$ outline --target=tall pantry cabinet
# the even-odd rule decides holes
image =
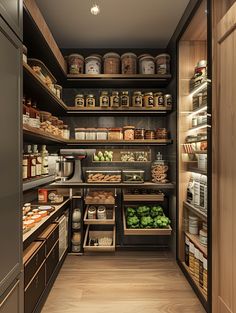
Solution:
[[[0,313],[22,313],[22,296],[21,292],[22,288],[21,272],[22,268],[22,228],[21,224],[22,220],[21,213],[21,118],[22,66],[22,1],[11,1],[0,0],[0,68],[1,82],[0,101],[1,105],[0,124],[0,141],[1,151],[0,155],[1,173],[0,204],[0,243],[1,255],[0,278]]]

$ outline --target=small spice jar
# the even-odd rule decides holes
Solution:
[[[146,130],[145,133],[145,139],[150,140],[154,140],[156,137],[156,132],[153,130]]]
[[[77,94],[75,98],[75,106],[78,107],[84,107],[85,105],[84,95],[82,94]]]
[[[139,74],[155,74],[155,66],[154,57],[153,57],[150,55],[141,55],[139,58]]]
[[[195,252],[195,248],[194,244],[190,241],[189,248],[189,269],[192,275],[194,275],[195,265],[195,255],[194,257]]]
[[[166,128],[158,128],[156,131],[156,139],[168,139],[168,132]]]
[[[97,210],[97,219],[106,219],[106,207],[104,206],[99,206]]]
[[[95,107],[95,98],[93,94],[89,94],[88,96],[87,94],[86,101],[86,107]]]
[[[126,53],[121,56],[121,62],[122,74],[136,74],[137,72],[137,56],[133,53]]]
[[[152,94],[152,92],[148,92],[144,94],[144,106],[147,108],[152,108],[154,104],[153,92]]]
[[[170,94],[165,94],[164,97],[164,106],[167,108],[165,109],[171,110],[172,108],[172,95]]]
[[[154,106],[160,109],[166,108],[165,107],[165,103],[164,96],[162,92],[157,92],[155,93],[154,94]]]
[[[194,235],[198,235],[199,230],[198,229],[199,221],[198,217],[189,215],[189,233]]]
[[[96,207],[94,206],[90,206],[88,209],[88,219],[96,219]]]
[[[204,255],[203,257],[203,288],[206,293],[207,293],[208,279],[208,270],[207,259]]]
[[[97,55],[91,55],[85,59],[85,73],[88,74],[93,74],[98,75],[96,74],[101,74],[101,57]]]
[[[196,280],[199,281],[199,249],[195,248],[194,259],[194,275]]]
[[[170,55],[168,54],[161,54],[157,56],[156,56],[155,60],[156,64],[156,73],[161,75],[165,75],[170,73]]]
[[[68,56],[68,61],[69,73],[72,74],[83,74],[84,70],[84,57],[82,55],[78,54],[72,54]]]
[[[109,99],[108,92],[106,91],[102,91],[100,95],[100,102],[99,100],[100,104],[100,107],[104,108],[108,108],[109,106]]]
[[[142,99],[142,92],[140,91],[134,91],[132,98],[132,106],[135,107],[142,107],[143,102]]]
[[[120,98],[120,103],[123,108],[129,107],[129,92],[127,91],[122,91]]]
[[[120,104],[119,93],[118,91],[112,91],[112,96],[111,94],[110,101],[111,107],[116,108],[118,108]]]
[[[127,126],[123,127],[124,140],[134,140],[135,127],[133,126]]]
[[[120,55],[116,53],[112,52],[108,53],[106,53],[103,58],[104,60],[104,74],[119,74],[120,72]]]
[[[134,138],[134,139],[141,140],[145,139],[145,129],[143,128],[139,128],[141,129],[135,129]]]

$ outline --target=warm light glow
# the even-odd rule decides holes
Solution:
[[[205,82],[200,85],[190,93],[190,96],[195,96],[193,95],[197,94],[201,91],[207,87],[207,81]]]
[[[98,5],[96,4],[94,4],[91,8],[90,12],[91,10],[91,14],[96,15],[98,15],[100,13],[100,9]]]
[[[210,125],[204,124],[205,125],[200,125],[197,127],[192,128],[188,130],[188,132],[195,131],[197,131],[201,129],[206,129],[204,128],[210,127]]]
[[[189,116],[191,117],[196,115],[207,110],[207,106],[202,106],[204,107],[201,107],[198,109],[190,113]]]

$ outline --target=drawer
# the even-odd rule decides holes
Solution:
[[[24,267],[24,287],[26,287],[45,259],[46,258],[45,251],[45,241],[36,241],[38,242],[34,242],[24,251],[23,255]]]
[[[44,290],[46,285],[45,276],[46,266],[45,261],[42,266],[37,273],[34,278],[29,285],[25,290],[24,297],[24,313],[32,313],[40,297]]]
[[[52,224],[48,226],[44,231],[38,238],[40,240],[46,240],[46,256],[47,256],[58,239],[59,237],[59,229],[58,224]]]
[[[115,251],[116,230],[116,227],[112,225],[88,225],[86,231],[83,247],[85,252],[111,252]],[[112,239],[112,245],[110,246],[90,246],[89,244],[90,238],[101,238],[103,237],[107,237]]]
[[[57,242],[52,249],[47,257],[46,262],[46,282],[47,284],[54,271],[59,261],[59,241],[57,241]]]

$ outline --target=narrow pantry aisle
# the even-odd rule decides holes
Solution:
[[[80,257],[68,256],[63,266],[51,291],[44,307],[41,313],[75,313],[79,312],[88,313],[152,313],[203,313],[205,312],[202,306],[174,260],[167,252],[126,252],[117,252],[113,255],[91,255]]]

